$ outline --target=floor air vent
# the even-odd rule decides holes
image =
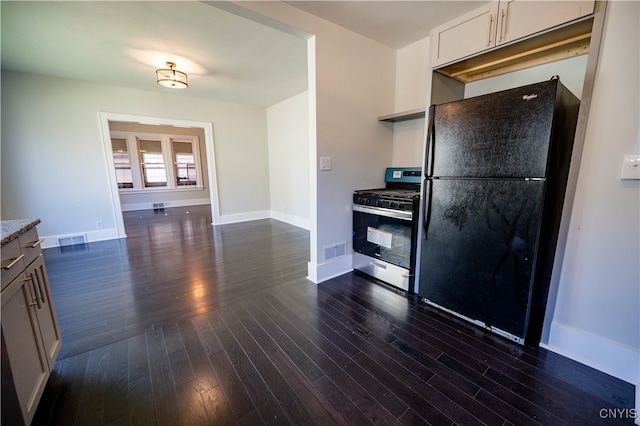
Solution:
[[[165,203],[153,203],[153,208],[154,212],[163,212],[165,207]]]
[[[61,247],[66,247],[78,245],[83,245],[87,242],[84,235],[77,235],[75,236],[71,236],[60,238],[58,239],[60,248]]]
[[[70,236],[61,238],[58,239],[61,252],[67,252],[84,251],[88,249],[87,241],[86,240],[85,235],[81,234],[81,235]]]
[[[323,246],[324,252],[324,260],[326,261],[334,258],[341,257],[346,255],[346,242],[342,242],[338,243]]]

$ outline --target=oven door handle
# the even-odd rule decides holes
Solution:
[[[353,205],[353,211],[358,212],[376,215],[379,216],[383,216],[395,219],[406,221],[410,221],[414,218],[412,212],[406,211],[402,211],[380,208],[371,207],[367,207],[359,205]]]

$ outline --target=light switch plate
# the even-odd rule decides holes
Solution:
[[[624,156],[622,168],[621,179],[640,179],[640,154],[628,154]]]
[[[320,170],[323,171],[329,171],[332,169],[331,158],[332,157],[320,157]]]

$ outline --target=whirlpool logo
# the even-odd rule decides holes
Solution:
[[[524,100],[529,101],[529,100],[537,98],[539,96],[536,94],[530,94],[528,95],[523,95],[522,98]]]

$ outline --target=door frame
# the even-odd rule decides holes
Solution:
[[[209,122],[205,122],[134,115],[104,112],[99,112],[99,120],[104,154],[106,163],[114,217],[118,234],[117,239],[126,237],[124,222],[113,158],[109,121],[127,122],[154,125],[165,125],[179,127],[200,128],[204,131],[206,152],[205,159],[208,172],[208,183],[210,195],[212,219],[212,225],[220,225],[220,216],[214,146],[213,131],[213,125]]]

